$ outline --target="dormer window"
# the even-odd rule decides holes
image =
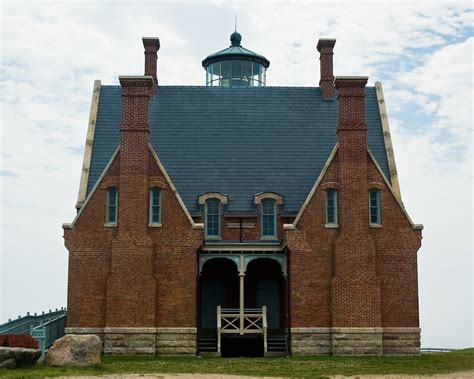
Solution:
[[[216,238],[216,239],[220,238],[220,204],[221,204],[220,200],[215,198],[205,200],[205,230],[206,238]]]
[[[276,238],[276,200],[268,198],[261,201],[261,207],[262,211],[261,214],[261,222],[262,238]]]
[[[205,237],[211,239],[220,239],[221,217],[221,205],[227,204],[229,199],[227,195],[217,192],[206,192],[198,196],[199,204],[204,205],[204,213],[205,233]]]
[[[116,225],[118,216],[118,189],[115,187],[108,187],[106,194],[106,219],[105,221],[106,225]]]
[[[283,197],[275,192],[262,192],[254,195],[254,202],[256,205],[260,205],[261,223],[261,239],[277,239],[277,205],[283,205]]]

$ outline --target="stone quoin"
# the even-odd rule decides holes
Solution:
[[[417,355],[420,351],[417,269],[417,252],[420,247],[422,226],[413,223],[405,210],[401,197],[381,83],[367,87],[368,77],[333,76],[334,39],[320,39],[316,47],[320,55],[320,87],[266,87],[266,73],[271,63],[263,56],[242,47],[242,36],[234,31],[229,47],[203,59],[206,86],[160,86],[157,65],[159,38],[144,38],[145,67],[143,76],[119,76],[119,87],[95,81],[75,220],[63,225],[65,244],[69,252],[67,334],[95,334],[101,338],[104,354],[183,355],[229,356],[246,354],[266,356],[296,354],[371,355]]]

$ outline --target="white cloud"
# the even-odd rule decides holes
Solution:
[[[314,86],[318,83],[319,63],[315,46],[319,37],[336,37],[335,75],[370,75],[370,81],[383,80],[394,139],[402,190],[407,208],[415,222],[424,222],[426,226],[420,260],[420,295],[423,338],[426,343],[447,347],[469,344],[465,332],[469,326],[469,291],[472,220],[467,214],[470,205],[469,178],[472,172],[469,131],[472,118],[472,70],[472,3],[415,2],[395,3],[233,2],[216,1],[208,3],[165,3],[143,2],[131,7],[131,3],[53,2],[1,2],[1,38],[0,97],[2,114],[0,168],[13,174],[1,176],[1,235],[0,322],[17,314],[63,306],[66,299],[67,252],[63,245],[61,223],[71,221],[74,216],[82,157],[75,153],[84,143],[93,81],[100,78],[103,84],[116,84],[118,75],[143,73],[142,36],[159,36],[161,41],[158,64],[159,84],[204,85],[204,75],[200,62],[205,56],[227,46],[236,12],[244,46],[269,57],[268,84]],[[420,130],[413,129],[411,118],[421,118]],[[463,222],[455,227],[445,221],[459,218],[462,214]],[[418,109],[416,115],[408,113],[415,104]],[[455,295],[451,283],[459,283]],[[446,327],[450,335],[438,333]],[[449,131],[450,138],[443,137],[443,131]],[[424,116],[433,124],[423,124]],[[451,196],[454,182],[456,187],[455,195]]]
[[[470,37],[461,43],[449,45],[438,50],[428,57],[424,64],[410,72],[402,74],[399,78],[400,84],[414,92],[416,97],[423,99],[427,96],[431,97],[436,105],[429,110],[436,108],[436,114],[439,118],[435,126],[445,128],[461,137],[466,135],[472,128],[472,98],[473,80],[472,73],[474,38]]]

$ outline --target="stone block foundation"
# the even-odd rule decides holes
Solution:
[[[318,355],[357,356],[420,355],[420,328],[351,328],[307,327],[305,328],[291,328],[291,351],[293,355]]]
[[[99,336],[103,343],[103,351],[105,355],[127,355],[192,356],[196,356],[196,342],[197,332],[196,328],[157,328],[107,327],[105,328],[66,328],[66,334],[95,334]]]
[[[181,328],[157,328],[156,339],[156,355],[163,356],[195,356],[196,354],[197,329],[190,327],[183,327]]]
[[[382,336],[383,332],[383,328],[343,328],[332,328],[332,355],[378,356],[383,355]]]
[[[421,328],[383,328],[383,351],[384,355],[420,355],[420,336]]]
[[[291,352],[295,355],[331,355],[331,328],[327,327],[313,328],[291,328]]]

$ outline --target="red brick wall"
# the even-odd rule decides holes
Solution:
[[[343,224],[337,229],[325,229],[325,187],[338,182],[338,152],[298,223],[295,230],[285,230],[286,237],[290,251],[291,317],[292,327],[318,327],[341,326],[360,327],[364,326],[403,327],[418,327],[417,253],[421,240],[421,231],[413,229],[399,205],[384,182],[382,177],[368,155],[366,153],[368,170],[365,182],[364,200],[366,209],[363,226],[353,232],[369,235],[374,252],[372,257],[367,258],[365,252],[358,252],[362,257],[361,263],[351,257],[347,261],[343,261],[344,266],[338,273],[335,251],[336,241],[347,244],[346,249],[352,251],[357,240],[338,240],[344,227],[353,228]],[[375,182],[381,190],[381,216],[382,228],[370,229],[368,221],[368,190],[373,187]],[[337,274],[344,275],[346,280],[338,280],[337,296],[342,296],[343,301],[338,313],[331,314],[331,299],[335,295],[330,283]],[[372,298],[374,283],[378,286],[380,293],[380,305],[376,304],[379,314],[373,314],[374,304],[365,304],[362,292],[368,301],[378,301],[377,294]],[[368,265],[375,270],[375,275],[362,269]],[[357,276],[350,272],[351,266],[356,270]],[[344,319],[344,324],[335,324]],[[342,221],[341,214],[339,210],[339,220]]]
[[[197,255],[204,236],[203,229],[194,229],[161,171],[148,150],[149,132],[147,122],[148,100],[154,84],[150,79],[121,80],[123,88],[123,110],[120,152],[86,205],[72,230],[65,230],[65,242],[69,252],[68,327],[92,327],[115,326],[144,327],[161,326],[173,327],[196,326],[197,292]],[[365,125],[363,117],[363,86],[359,83],[339,87],[340,119],[338,134],[339,150],[294,230],[282,230],[283,219],[278,218],[278,237],[287,239],[291,256],[290,263],[291,327],[364,326],[418,327],[418,307],[416,253],[420,245],[421,232],[413,229],[387,187],[367,152]],[[118,227],[104,227],[106,190],[110,186],[117,186],[119,190]],[[338,189],[338,229],[325,228],[325,189],[334,186]],[[369,228],[368,207],[368,190],[374,186],[381,189],[381,209],[382,228]],[[162,189],[161,227],[148,227],[149,189],[156,186]],[[227,228],[227,223],[239,223],[240,219],[222,217],[222,240],[239,240],[241,230]],[[242,229],[242,239],[247,240],[260,240],[260,218],[247,217],[242,222],[256,224],[253,229]]]
[[[38,349],[39,347],[38,342],[30,335],[5,334],[0,335],[0,347],[15,347],[19,348]]]
[[[291,254],[290,272],[291,276],[291,315],[292,327],[379,327],[383,326],[402,327],[418,327],[418,311],[416,254],[420,244],[421,232],[413,229],[396,200],[391,193],[367,152],[366,129],[364,118],[364,92],[365,80],[357,79],[344,79],[336,82],[339,98],[338,152],[306,209],[295,230],[286,230],[286,236]],[[336,184],[338,192],[338,229],[325,229],[325,189]],[[369,228],[368,190],[374,187],[381,189],[381,228]]]
[[[179,326],[194,326],[196,318],[196,255],[202,239],[202,230],[194,230],[165,179],[150,155],[148,148],[149,131],[147,122],[148,101],[152,91],[153,81],[142,78],[121,78],[123,103],[120,153],[85,207],[73,230],[65,230],[66,245],[70,253],[68,296],[68,327],[115,326],[130,327]],[[152,228],[148,226],[149,190],[153,185],[163,189],[162,210],[162,228]],[[104,227],[106,190],[111,185],[118,186],[119,192],[118,226],[112,228]]]
[[[68,327],[138,326],[195,326],[196,310],[196,298],[197,252],[203,237],[203,230],[193,230],[188,219],[153,159],[149,156],[149,165],[154,167],[146,183],[147,189],[158,185],[162,190],[162,208],[161,212],[162,227],[146,227],[146,236],[138,239],[146,242],[138,248],[146,252],[137,254],[137,240],[117,239],[118,228],[104,228],[105,216],[105,202],[107,183],[118,183],[118,176],[110,175],[118,165],[114,163],[103,179],[101,184],[84,209],[73,230],[65,230],[66,245],[69,251],[68,308]],[[146,197],[139,208],[148,226],[148,197]],[[119,216],[123,211],[124,203],[119,202]],[[119,199],[124,196],[119,185]],[[111,293],[110,286],[115,286],[116,290]],[[116,256],[111,255],[114,247]],[[119,275],[112,275],[114,269]],[[108,296],[105,293],[109,286]]]
[[[290,289],[291,319],[292,327],[325,327],[331,325],[331,312],[330,308],[331,292],[331,280],[333,276],[334,246],[334,241],[337,235],[337,229],[325,229],[325,192],[321,189],[327,182],[337,182],[337,155],[326,172],[320,187],[315,193],[298,223],[295,230],[286,230],[285,234],[290,252]]]

